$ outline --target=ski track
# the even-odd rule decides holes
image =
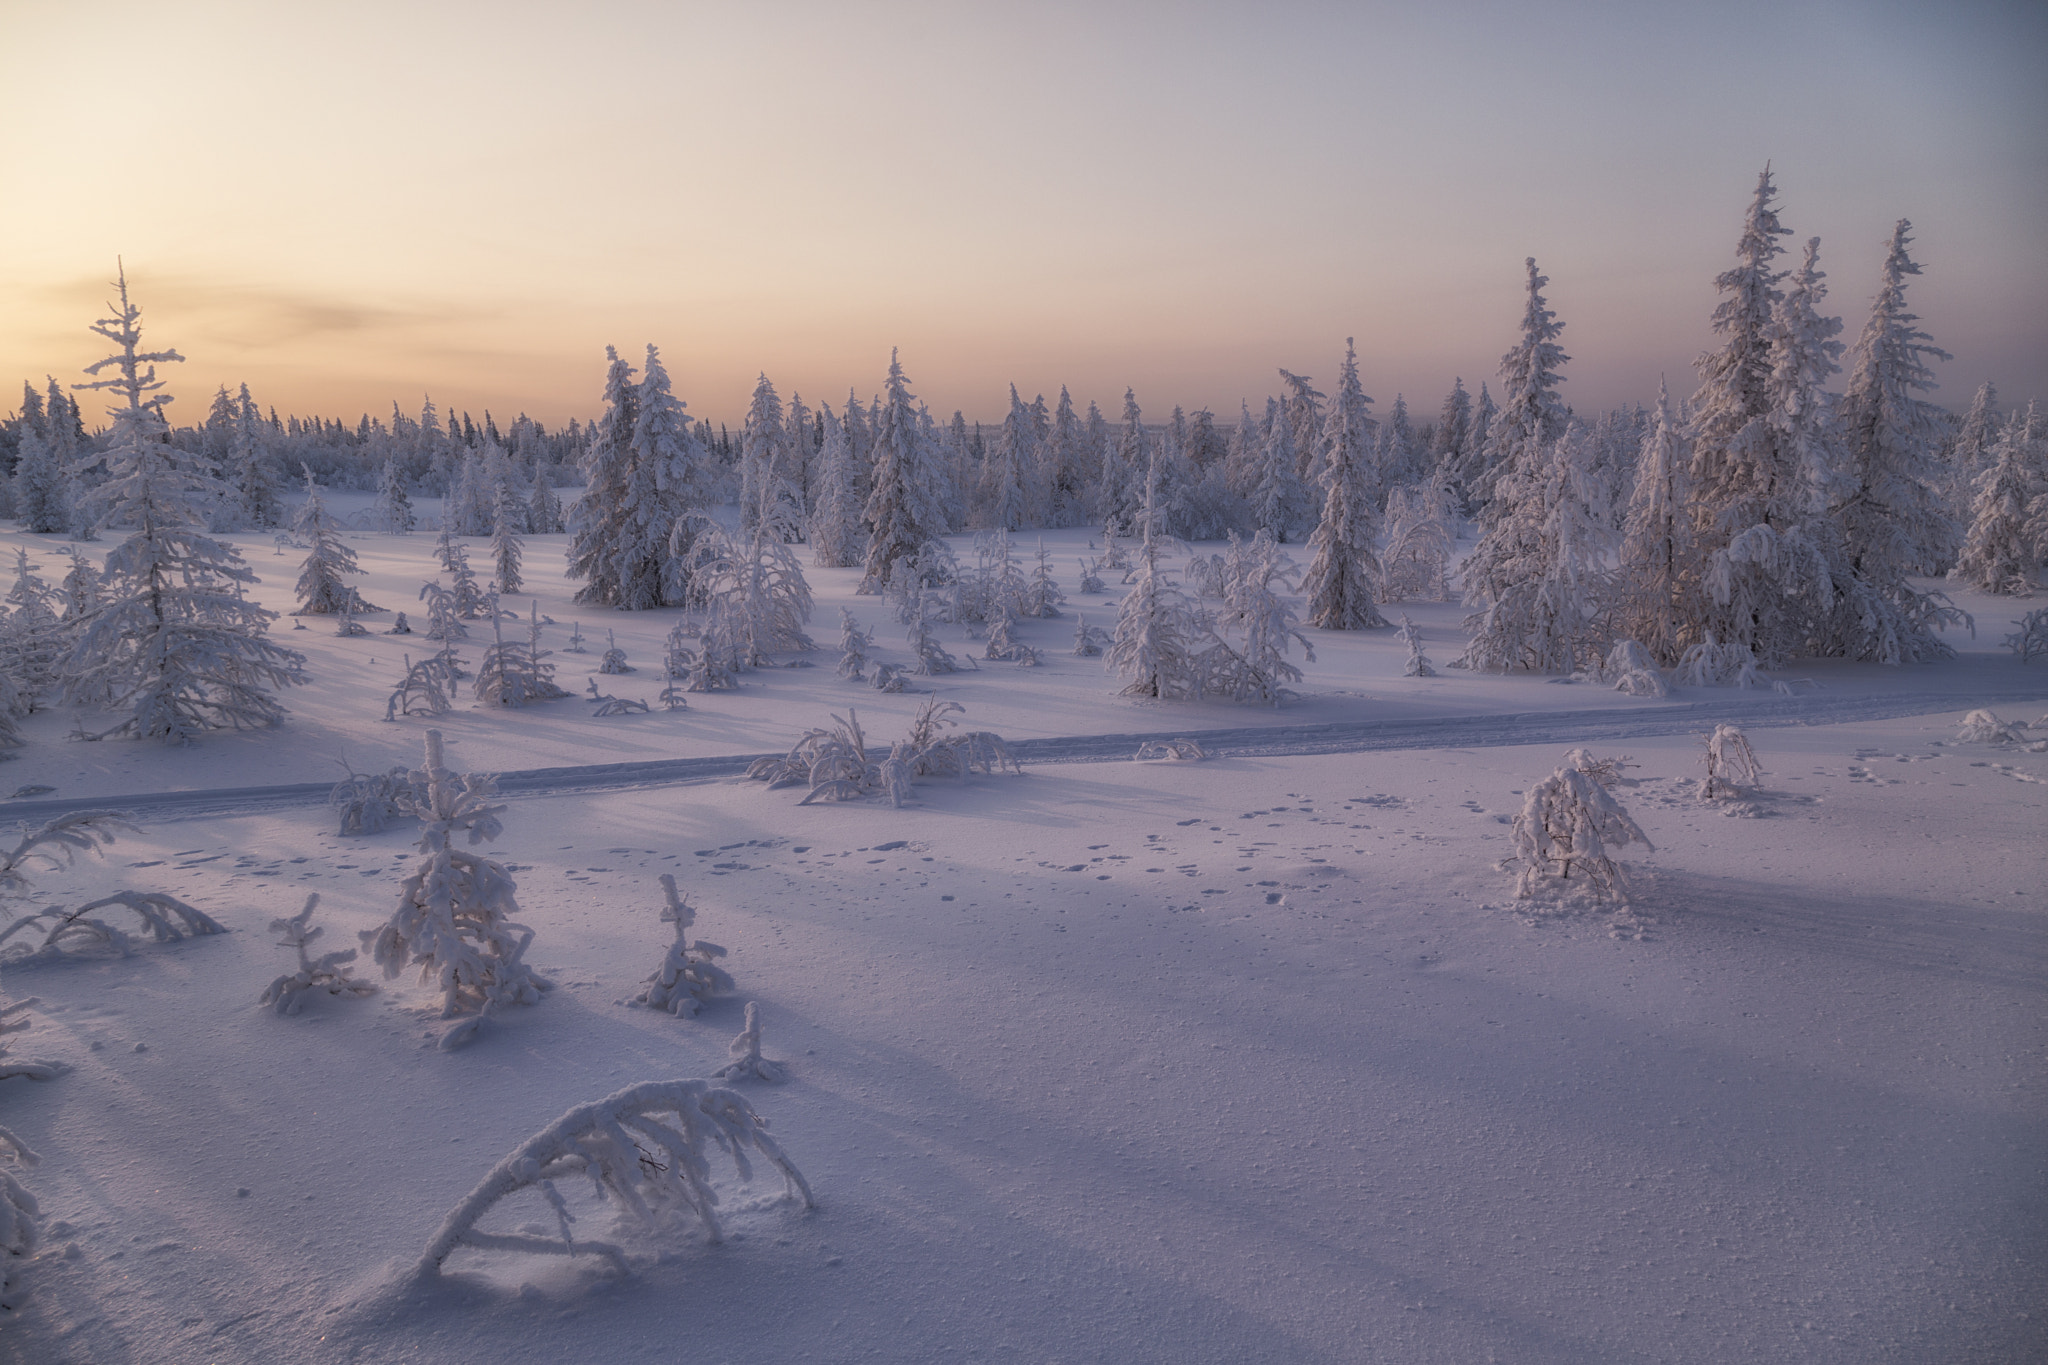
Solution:
[[[1959,710],[1956,693],[1927,692],[1857,696],[1820,694],[1737,696],[1619,710],[1553,711],[1332,723],[1308,726],[1260,725],[1216,729],[1121,733],[1019,740],[1009,746],[1021,763],[1041,764],[1129,761],[1145,741],[1196,740],[1210,757],[1249,756],[1271,757],[1363,752],[1625,741],[1707,730],[1719,722],[1754,728],[1837,725]],[[326,803],[334,783],[305,783],[207,790],[140,793],[118,797],[25,801],[0,807],[12,819],[34,823],[83,810],[112,809],[157,823]],[[754,760],[775,755],[747,754],[507,771],[497,775],[498,795],[512,798],[676,785],[743,774]],[[2048,685],[1977,692],[1968,706],[2048,704]]]

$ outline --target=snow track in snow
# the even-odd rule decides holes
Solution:
[[[1729,694],[1706,700],[1619,709],[1574,710],[1344,722],[1302,726],[1270,725],[1014,740],[1009,747],[1026,764],[1130,761],[1145,742],[1193,738],[1211,758],[1613,742],[1707,731],[1720,722],[1755,728],[1831,725],[1957,711],[1973,706],[2048,705],[2048,687],[2033,685],[2023,688],[1853,696],[1811,691],[1790,697],[1777,694]],[[333,783],[298,784],[33,801],[0,805],[0,819],[39,823],[78,810],[115,809],[149,823],[325,804]],[[742,754],[509,771],[498,775],[498,793],[503,797],[556,796],[615,789],[674,785],[737,776],[763,754]]]

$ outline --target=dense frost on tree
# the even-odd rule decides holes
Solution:
[[[1471,448],[1472,426],[1472,398],[1462,385],[1462,377],[1455,377],[1453,387],[1443,401],[1433,430],[1429,452],[1430,463],[1438,482],[1448,490],[1457,489],[1466,473]]]
[[[1221,589],[1222,607],[1211,621],[1195,621],[1196,629],[1207,627],[1212,636],[1198,656],[1201,695],[1276,705],[1294,696],[1284,683],[1301,681],[1302,671],[1286,658],[1292,643],[1299,643],[1310,663],[1315,660],[1314,648],[1296,627],[1296,613],[1278,589],[1293,587],[1292,565],[1269,534],[1261,530],[1248,544],[1233,536],[1223,566]]]
[[[750,531],[708,530],[700,538],[701,554],[695,576],[710,617],[718,620],[720,638],[737,669],[764,666],[772,654],[809,651],[814,644],[803,630],[811,615],[814,599],[795,552],[773,530],[772,522],[763,520]]]
[[[271,689],[304,682],[303,656],[262,638],[274,615],[240,594],[256,578],[233,548],[201,533],[219,485],[193,469],[189,458],[167,443],[155,364],[183,359],[174,351],[141,352],[140,310],[129,301],[123,275],[113,315],[92,328],[121,349],[87,369],[90,375],[114,366],[116,375],[81,387],[111,390],[125,402],[111,410],[113,426],[102,454],[108,472],[87,503],[99,524],[127,529],[128,537],[107,556],[104,571],[105,606],[82,628],[62,669],[68,694],[79,701],[129,713],[123,720],[87,739],[123,735],[183,744],[205,729],[275,725],[286,715]]]
[[[136,936],[96,913],[118,907],[132,912],[140,922],[140,931],[159,945],[226,932],[226,928],[195,907],[165,893],[120,890],[72,909],[50,908],[14,919],[0,934],[0,964],[23,965],[77,958],[125,957],[133,950]]]
[[[1435,669],[1424,651],[1420,628],[1404,613],[1401,617],[1400,635],[1409,652],[1404,668],[1404,677],[1427,677],[1436,676]]]
[[[1572,749],[1550,777],[1528,788],[1523,807],[1512,823],[1513,855],[1506,866],[1517,873],[1517,897],[1530,898],[1549,888],[1568,893],[1581,888],[1595,900],[1609,899],[1627,905],[1630,891],[1625,866],[1614,861],[1610,852],[1636,842],[1654,852],[1649,838],[1612,796],[1610,788],[1619,782],[1620,760],[1595,760],[1585,749]]]
[[[486,703],[516,707],[570,695],[553,681],[555,666],[547,661],[552,652],[539,648],[540,628],[537,602],[530,606],[530,622],[526,642],[504,640],[501,615],[493,612],[494,643],[486,652],[477,669],[474,685],[475,696]]]
[[[412,531],[417,523],[404,471],[398,459],[393,457],[385,460],[379,468],[376,498],[374,509],[377,524],[389,532],[401,534]]]
[[[527,523],[532,533],[538,535],[558,534],[564,530],[564,512],[559,498],[554,491],[545,472],[536,459],[527,507]]]
[[[509,595],[521,592],[523,586],[521,572],[524,547],[518,531],[525,515],[508,480],[497,484],[493,516],[491,546],[493,565],[493,584],[496,594]]]
[[[650,705],[643,699],[624,698],[602,693],[598,689],[595,677],[587,678],[588,700],[596,704],[591,714],[593,718],[605,718],[624,715],[650,713]]]
[[[2016,423],[2000,439],[1991,462],[1976,477],[1969,528],[1951,577],[1988,592],[2021,596],[2032,592],[2038,570],[2048,550],[2029,525],[2030,508],[2048,506],[2048,469],[2043,468],[2042,452],[2026,439],[2025,427]]]
[[[1017,604],[1018,615],[1040,619],[1056,618],[1062,614],[1059,609],[1066,599],[1053,573],[1050,555],[1041,537],[1035,551],[1035,562],[1031,577]]]
[[[860,593],[881,594],[898,560],[912,560],[926,543],[945,530],[941,485],[931,467],[930,450],[903,371],[892,349],[886,402],[877,409],[873,439],[873,488],[864,513],[872,529]]]
[[[72,631],[85,617],[68,614],[61,620],[53,608],[56,595],[34,570],[24,549],[16,548],[16,578],[6,597],[10,610],[0,624],[0,675],[9,681],[15,693],[4,709],[12,714],[28,714],[37,709],[46,693],[56,684]]]
[[[1321,517],[1309,541],[1311,560],[1303,580],[1310,624],[1324,629],[1353,630],[1382,627],[1387,624],[1375,605],[1380,568],[1376,553],[1378,513],[1371,496],[1369,400],[1359,383],[1354,343],[1349,338],[1337,395],[1329,409],[1321,439],[1320,480],[1324,493]]]
[[[1279,543],[1299,538],[1301,526],[1307,522],[1311,498],[1298,473],[1301,462],[1292,427],[1279,400],[1268,399],[1263,423],[1254,423],[1255,430],[1245,438],[1247,461],[1240,490],[1252,529],[1269,531]]]
[[[445,641],[467,638],[468,630],[457,607],[455,592],[436,581],[423,582],[419,596],[427,605],[427,622],[424,634],[427,639]]]
[[[516,884],[503,864],[456,848],[458,835],[472,844],[495,839],[503,829],[497,817],[503,807],[490,804],[494,781],[488,774],[458,774],[445,767],[441,732],[426,732],[424,767],[413,774],[414,785],[423,795],[416,810],[423,829],[417,845],[422,855],[401,886],[398,905],[384,927],[360,934],[365,948],[390,979],[409,966],[418,967],[422,983],[432,983],[442,996],[443,1018],[536,1002],[551,985],[523,961],[533,931],[517,921]]]
[[[1833,497],[1830,512],[1840,529],[1853,569],[1878,591],[1895,600],[1911,615],[1919,595],[1903,584],[1904,575],[1940,572],[1950,567],[1959,535],[1942,499],[1937,463],[1938,409],[1917,395],[1935,387],[1927,361],[1953,358],[1933,344],[1905,303],[1906,277],[1922,273],[1907,251],[1911,223],[1901,218],[1892,233],[1872,313],[1855,350],[1841,404],[1845,486]]]
[[[1155,472],[1154,445],[1144,429],[1141,409],[1132,390],[1126,389],[1122,425],[1113,444],[1104,452],[1097,495],[1098,513],[1107,535],[1127,536],[1148,534],[1145,527],[1140,525],[1140,517],[1152,515],[1147,503],[1148,481]]]
[[[637,997],[638,1003],[676,1015],[695,1014],[714,996],[734,990],[733,978],[716,962],[727,954],[722,946],[688,937],[697,913],[678,889],[673,874],[664,873],[659,876],[665,899],[660,921],[674,925],[674,937],[658,970],[646,980],[646,987]]]
[[[813,551],[813,562],[820,567],[851,567],[860,563],[865,546],[856,457],[845,426],[829,406],[822,408],[823,436],[818,455],[818,480],[809,533]]]
[[[1613,639],[1611,608],[1615,596],[1614,573],[1605,558],[1610,534],[1589,505],[1587,443],[1582,429],[1573,423],[1550,447],[1525,443],[1512,469],[1495,484],[1497,518],[1466,563],[1467,602],[1483,608],[1464,623],[1473,633],[1465,654],[1453,665],[1485,671],[1568,674],[1598,664]]]
[[[1620,635],[1636,641],[1655,658],[1674,661],[1681,652],[1685,620],[1698,587],[1687,482],[1689,454],[1665,384],[1661,378],[1654,424],[1644,439],[1622,536],[1614,627]]]
[[[1100,457],[1090,441],[1085,423],[1076,413],[1068,389],[1063,385],[1040,451],[1041,481],[1047,494],[1046,523],[1053,526],[1081,526],[1088,518],[1088,491],[1097,476]]]
[[[862,627],[849,609],[841,607],[840,659],[836,669],[840,677],[855,681],[863,681],[873,643],[871,632]]]
[[[460,1248],[604,1258],[622,1277],[630,1273],[624,1249],[612,1243],[578,1239],[572,1228],[575,1218],[558,1186],[585,1180],[623,1224],[651,1232],[666,1229],[685,1216],[701,1224],[713,1243],[722,1239],[715,1211],[720,1197],[711,1183],[710,1156],[723,1151],[742,1179],[752,1179],[751,1159],[759,1159],[783,1177],[784,1196],[808,1211],[814,1203],[803,1177],[767,1133],[767,1124],[738,1093],[701,1079],[643,1082],[571,1110],[514,1149],[448,1215],[427,1244],[415,1273],[422,1278],[440,1275],[447,1258]],[[484,1231],[477,1225],[500,1203],[530,1189],[538,1194],[559,1236]]]
[[[486,595],[469,563],[466,545],[455,539],[452,532],[444,528],[437,542],[436,553],[443,568],[450,576],[449,609],[457,619],[466,621],[484,616],[489,608]]]
[[[1194,700],[1200,698],[1203,678],[1199,657],[1206,631],[1197,611],[1160,568],[1155,536],[1144,535],[1134,583],[1122,599],[1104,661],[1106,668],[1126,679],[1122,694],[1173,700]],[[1144,526],[1151,527],[1149,496],[1140,515]]]
[[[1502,358],[1499,374],[1504,386],[1500,409],[1489,421],[1485,462],[1470,491],[1483,504],[1482,517],[1489,527],[1509,509],[1499,506],[1495,485],[1532,448],[1549,448],[1563,433],[1568,412],[1557,387],[1563,382],[1562,367],[1570,358],[1558,343],[1563,328],[1540,290],[1550,281],[1538,272],[1534,257],[1526,261],[1527,294],[1521,341]]]
[[[741,435],[739,508],[743,530],[751,531],[764,526],[778,539],[793,540],[799,536],[803,520],[802,498],[792,479],[792,433],[785,428],[782,404],[771,382],[763,372],[754,393]]]
[[[674,396],[655,346],[648,346],[646,373],[639,385],[632,382],[633,369],[610,348],[604,411],[580,464],[586,486],[572,513],[569,575],[587,580],[575,599],[632,611],[684,603],[690,587],[677,565],[690,562],[689,545],[677,546],[676,534],[689,524],[686,517],[703,499],[698,449],[683,402]]]
[[[1449,576],[1453,550],[1452,515],[1446,490],[1433,479],[1429,482],[1392,489],[1387,500],[1385,546],[1382,553],[1381,596],[1384,601],[1444,601],[1450,598]]]
[[[310,468],[305,468],[306,495],[292,522],[293,531],[309,545],[309,553],[303,564],[296,590],[301,605],[293,615],[356,614],[383,610],[364,601],[354,587],[343,580],[363,573],[352,549],[344,541],[339,524],[329,515]]]
[[[978,497],[983,525],[1006,531],[1017,530],[1031,521],[1042,520],[1030,497],[1027,485],[1039,459],[1037,435],[1030,411],[1012,383],[1010,387],[1010,406],[993,449],[981,469]]]
[[[943,674],[958,671],[958,660],[943,647],[932,631],[932,594],[926,590],[913,588],[907,601],[909,615],[906,621],[906,639],[916,660],[911,671],[921,675]]]
[[[347,964],[357,959],[356,948],[332,951],[313,959],[306,950],[324,933],[324,928],[312,926],[311,919],[321,897],[311,893],[299,915],[273,919],[268,928],[279,936],[278,945],[295,950],[298,962],[296,970],[276,978],[263,992],[258,1003],[271,1007],[279,1015],[294,1016],[300,1014],[306,998],[317,993],[332,996],[362,997],[379,991],[376,983],[353,975]]]
[[[744,1030],[732,1040],[728,1047],[730,1061],[715,1074],[720,1079],[738,1080],[755,1079],[771,1083],[783,1079],[783,1070],[780,1064],[765,1059],[762,1054],[762,1033],[758,1003],[749,1001],[745,1008]]]
[[[23,531],[41,534],[59,533],[70,529],[73,521],[70,503],[70,483],[66,476],[67,460],[55,447],[54,442],[30,423],[22,430],[12,485],[15,515],[20,519]]]
[[[225,475],[238,501],[237,522],[257,528],[270,528],[285,524],[277,469],[267,443],[271,432],[246,384],[242,384],[234,406],[232,441],[227,452]]]

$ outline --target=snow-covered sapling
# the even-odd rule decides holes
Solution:
[[[604,1257],[622,1276],[629,1273],[623,1248],[611,1243],[577,1240],[571,1226],[575,1219],[555,1182],[587,1176],[597,1194],[623,1219],[652,1231],[680,1214],[695,1217],[715,1243],[722,1235],[714,1212],[719,1197],[710,1184],[710,1156],[715,1150],[728,1154],[742,1179],[751,1179],[750,1153],[782,1175],[785,1197],[810,1210],[814,1201],[802,1176],[767,1133],[767,1124],[738,1093],[702,1080],[670,1080],[632,1085],[596,1102],[573,1108],[508,1154],[447,1216],[426,1247],[416,1272],[423,1278],[439,1275],[448,1256],[461,1247],[570,1256],[586,1254]],[[536,1191],[552,1213],[560,1237],[482,1231],[476,1225],[499,1202],[528,1189]]]
[[[399,610],[392,625],[385,633],[392,635],[404,635],[414,633],[405,612]]]
[[[539,648],[540,624],[535,602],[530,608],[530,623],[527,641],[509,643],[503,638],[501,618],[493,611],[494,645],[487,650],[477,672],[473,690],[480,701],[506,706],[522,706],[535,702],[558,699],[570,695],[553,681],[554,665],[546,661],[552,652]]]
[[[991,660],[1012,662],[1025,667],[1036,666],[1043,662],[1040,653],[1031,647],[1016,641],[1011,637],[1011,622],[1007,615],[998,615],[991,619],[984,657]]]
[[[1050,556],[1041,537],[1036,550],[1036,564],[1028,586],[1019,605],[1020,615],[1041,618],[1052,618],[1061,615],[1059,608],[1066,600],[1053,575]]]
[[[635,672],[634,668],[627,663],[625,652],[617,645],[613,632],[607,629],[608,647],[604,654],[600,665],[599,672],[610,675],[619,675]]]
[[[450,695],[459,673],[459,662],[448,649],[439,654],[425,658],[415,665],[408,655],[402,655],[407,672],[387,702],[387,721],[395,720],[402,715],[438,716],[451,709]]]
[[[39,1204],[8,1169],[0,1168],[0,1310],[12,1310],[18,1306],[15,1268],[33,1255],[39,1244]],[[37,1154],[10,1131],[0,1127],[0,1155],[24,1166],[35,1166],[40,1162]]]
[[[1433,666],[1423,650],[1420,629],[1404,612],[1400,619],[1400,637],[1410,652],[1404,668],[1404,677],[1430,677],[1436,675]]]
[[[1099,574],[1101,563],[1095,560],[1079,560],[1080,576],[1076,591],[1084,595],[1102,594],[1105,590],[1105,585]]]
[[[450,641],[466,637],[468,633],[457,607],[457,598],[453,592],[436,581],[423,582],[419,597],[428,604],[428,624],[425,634],[428,639]]]
[[[598,692],[594,676],[587,680],[590,695],[588,699],[597,704],[591,716],[598,718],[630,714],[647,714],[651,709],[645,700],[621,698]]]
[[[748,1002],[745,1008],[745,1028],[728,1044],[731,1061],[714,1074],[719,1078],[733,1080],[756,1079],[769,1082],[779,1081],[783,1074],[781,1066],[764,1058],[761,1051],[762,1039],[759,1008],[757,1002]]]
[[[336,635],[345,638],[368,636],[369,631],[355,619],[355,608],[353,604],[347,604],[341,608],[337,622]]]
[[[869,651],[873,648],[872,634],[860,625],[849,609],[841,608],[841,658],[837,670],[840,677],[856,681],[864,680]]]
[[[958,660],[942,647],[932,634],[928,617],[929,593],[918,591],[912,594],[913,610],[908,622],[908,642],[917,659],[913,672],[924,675],[946,674],[958,671]]]
[[[1099,657],[1110,642],[1110,634],[1100,628],[1088,625],[1084,616],[1077,614],[1073,653],[1081,657]]]
[[[1743,731],[1732,725],[1718,724],[1706,739],[1703,759],[1708,773],[1699,786],[1698,795],[1701,800],[1732,799],[1741,796],[1743,786],[1755,783],[1763,772]]]
[[[311,925],[311,918],[320,898],[316,892],[309,895],[302,911],[296,916],[272,919],[269,930],[280,935],[279,946],[293,948],[299,963],[295,971],[277,978],[265,989],[259,1001],[281,1015],[298,1015],[308,994],[361,997],[379,991],[376,983],[354,976],[346,965],[357,958],[357,949],[340,949],[311,959],[306,950],[325,930]]]
[[[674,925],[674,937],[658,970],[647,979],[647,985],[637,998],[640,1004],[676,1015],[695,1014],[712,996],[733,990],[733,979],[716,961],[726,955],[724,947],[701,940],[690,940],[687,934],[694,923],[695,910],[679,892],[672,874],[663,873],[660,877],[666,903],[661,913],[661,921]]]
[[[38,1000],[30,997],[0,1007],[0,1080],[21,1077],[39,1081],[53,1078],[64,1069],[63,1064],[26,1058],[13,1058],[7,1035],[24,1031],[32,1025],[26,1013]]]
[[[587,652],[584,638],[580,630],[580,622],[572,620],[572,632],[566,647],[567,652],[582,654]]]
[[[502,863],[456,849],[458,834],[472,844],[495,839],[503,829],[497,817],[503,807],[490,804],[494,779],[488,774],[458,775],[445,767],[441,732],[426,732],[424,766],[411,777],[423,795],[416,812],[423,826],[418,845],[423,855],[402,884],[398,905],[384,927],[360,934],[365,947],[390,979],[409,965],[419,967],[421,981],[434,983],[442,994],[444,1018],[535,1001],[552,985],[522,961],[534,933],[513,918],[519,913],[515,883]],[[469,1035],[459,1027],[444,1038],[444,1047]]]
[[[320,491],[309,468],[302,464],[306,485],[306,497],[294,518],[293,529],[311,544],[296,590],[301,605],[293,615],[350,614],[383,610],[364,601],[354,587],[342,580],[363,573],[353,551],[343,541],[339,524],[327,514]]]
[[[1704,641],[1686,649],[1676,670],[1678,683],[1687,686],[1729,686],[1747,689],[1769,681],[1758,669],[1757,661],[1750,647],[1740,643],[1721,644],[1709,632]]]
[[[1620,781],[1621,759],[1597,760],[1583,749],[1572,749],[1550,777],[1531,786],[1512,826],[1514,855],[1504,866],[1517,872],[1517,897],[1528,898],[1552,882],[1584,887],[1595,900],[1606,898],[1627,905],[1628,893],[1624,869],[1609,856],[1609,850],[1637,842],[1654,851],[1647,836],[1612,796],[1609,787]]]
[[[339,813],[339,834],[345,836],[375,834],[399,819],[414,816],[419,794],[413,784],[413,774],[401,765],[380,774],[358,774],[353,771],[329,793],[329,805]]]
[[[1616,642],[1597,674],[1598,680],[1609,684],[1616,690],[1632,696],[1661,697],[1668,695],[1668,686],[1649,651],[1634,639],[1624,639]]]

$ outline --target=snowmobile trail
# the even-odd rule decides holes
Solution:
[[[1387,751],[1610,742],[1709,731],[1719,722],[1753,728],[1831,725],[1955,711],[1969,707],[2048,705],[2048,685],[2033,683],[2010,688],[1973,690],[1966,701],[1953,691],[1854,696],[1825,693],[1736,695],[1621,709],[1551,711],[1344,722],[1297,726],[1269,725],[1052,737],[1015,741],[1009,745],[1020,762],[1036,764],[1130,761],[1144,743],[1193,739],[1208,756],[1288,756]],[[25,800],[0,807],[6,818],[34,823],[82,810],[115,809],[151,823],[325,804],[334,784],[323,782],[133,794],[119,797]],[[753,753],[506,771],[498,775],[497,792],[508,799],[682,784],[736,776],[762,755]]]

